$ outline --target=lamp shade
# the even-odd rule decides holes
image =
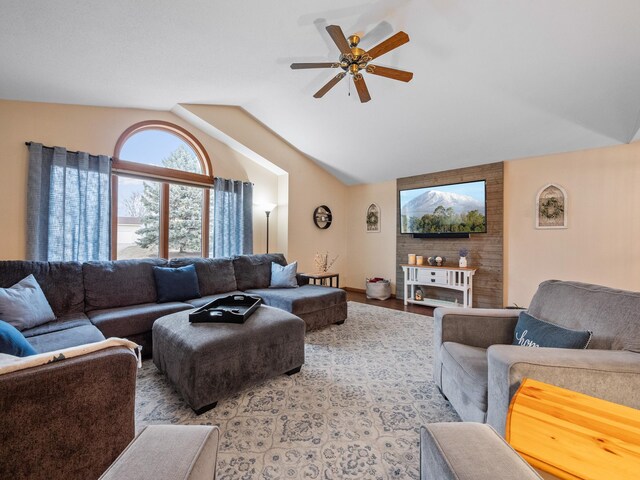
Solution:
[[[254,204],[257,208],[261,210],[269,213],[274,210],[277,206],[277,204],[273,203],[256,203],[258,204]]]

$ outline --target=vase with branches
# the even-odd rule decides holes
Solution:
[[[318,273],[324,273],[328,272],[339,256],[340,255],[336,255],[333,259],[329,261],[329,253],[327,252],[323,253],[317,252],[314,258],[314,262]]]

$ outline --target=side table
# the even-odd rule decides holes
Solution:
[[[335,288],[339,288],[339,273],[326,272],[324,273],[301,273],[300,275],[304,278],[309,279],[309,284],[326,286],[333,287],[334,280],[335,278]]]

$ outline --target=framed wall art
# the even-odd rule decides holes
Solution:
[[[380,208],[377,204],[373,203],[367,208],[366,217],[366,231],[369,233],[375,233],[380,232],[381,223],[381,213]]]
[[[562,229],[567,228],[567,194],[563,187],[557,184],[547,184],[538,191],[536,198],[536,228],[541,229]]]

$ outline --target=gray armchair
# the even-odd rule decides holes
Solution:
[[[47,364],[0,375],[0,479],[49,480],[53,479],[82,480],[98,478],[135,436],[135,414],[136,358],[127,348],[118,346]]]
[[[464,421],[488,423],[504,435],[508,406],[522,379],[527,377],[635,408],[640,407],[640,294],[606,287],[575,282],[549,280],[540,284],[528,311],[533,316],[568,328],[594,331],[588,350],[511,346],[519,310],[441,308],[435,309],[434,346],[434,380]]]
[[[0,375],[0,479],[25,480],[86,480],[90,479],[183,480],[213,480],[215,475],[219,433],[218,427],[187,425],[153,425],[148,427],[134,440],[135,389],[137,372],[135,356],[125,347],[118,346],[47,364]]]

